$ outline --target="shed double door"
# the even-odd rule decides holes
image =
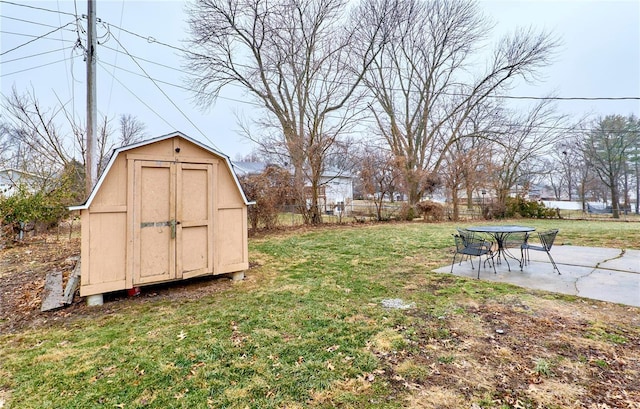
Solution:
[[[153,283],[213,273],[213,251],[212,240],[213,218],[212,204],[213,196],[213,166],[208,164],[180,163],[170,162],[136,160],[134,171],[134,234],[133,285]]]

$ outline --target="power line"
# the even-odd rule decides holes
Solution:
[[[0,0],[0,3],[2,3],[16,6],[28,8],[43,11],[60,14],[68,15],[73,17],[77,17],[74,14],[45,8],[38,7],[26,4],[22,4],[4,0]]]
[[[527,96],[495,95],[490,95],[489,98],[502,99],[529,100],[568,101],[611,101],[640,100],[640,97],[633,96],[613,97],[549,97]],[[183,53],[203,57],[207,56],[195,52],[160,41],[151,36],[146,37],[137,33],[109,23],[104,23],[129,34],[145,40],[149,43],[155,43]],[[467,97],[471,95],[459,93],[443,93],[443,95],[454,96]],[[238,65],[247,68],[252,68],[245,65],[240,64]]]
[[[113,78],[110,85],[110,87],[108,100],[107,107],[107,111],[109,111],[110,106],[111,102],[111,98],[113,93],[113,89],[114,83]],[[125,6],[124,0],[122,0],[120,17],[120,21],[119,24],[121,25],[123,20],[124,12],[124,4]],[[114,65],[117,65],[118,55],[120,54],[116,54],[114,60]],[[112,73],[112,77],[114,76],[115,72],[115,67]],[[118,41],[120,38],[121,32],[119,32],[118,35]],[[111,34],[109,30],[108,31],[109,36]],[[120,50],[116,50],[117,53]]]
[[[548,100],[640,100],[640,97],[604,97],[600,98],[588,97],[535,97],[525,96],[521,97],[501,95],[496,95],[492,98],[519,99]],[[114,27],[140,38],[145,39],[151,43],[154,42],[167,47],[187,53],[196,54],[187,50],[164,43],[156,40],[151,37],[144,37],[131,31],[114,26]],[[537,126],[535,129],[557,131],[568,133],[582,133],[586,131],[573,127]],[[143,61],[170,69],[182,72],[176,68],[139,57],[135,57]],[[195,90],[183,86],[160,80],[154,80],[159,82],[191,92],[195,92]],[[249,101],[245,101],[222,97],[219,98],[254,106],[262,107],[262,105]],[[137,75],[142,76],[142,75],[120,67],[116,68]],[[360,121],[366,121],[371,123],[375,123],[375,121],[363,117]],[[452,96],[469,96],[464,94],[444,94]],[[105,45],[102,46],[114,51],[119,52],[119,51]],[[146,77],[153,80],[147,73]],[[129,54],[132,59],[135,56]]]
[[[154,81],[190,92],[195,92],[195,90],[187,87],[166,81],[151,77],[120,67],[114,65],[103,61],[102,64],[110,66],[122,71],[141,77],[154,80]],[[253,106],[262,108],[263,106],[261,104],[250,101],[236,99],[222,96],[218,96],[219,99],[226,100],[232,102],[240,103]]]
[[[9,50],[0,53],[0,56],[4,55],[8,53],[16,50],[27,45],[45,37],[58,31],[63,29],[67,26],[71,24],[75,24],[75,20],[74,22],[70,22],[66,24],[63,26],[57,28],[40,36],[38,36],[27,42],[17,46]]]
[[[22,60],[30,58],[42,56],[44,55],[62,51],[66,51],[76,47],[65,47],[54,50],[52,50],[26,56],[15,58],[10,60],[6,60],[0,61],[0,64],[3,64]]]
[[[159,114],[145,102],[135,93],[132,91],[123,83],[116,77],[113,75],[104,67],[102,62],[98,60],[98,64],[116,81],[125,89],[135,98],[152,112],[166,124],[170,127],[168,128],[177,129],[167,121],[164,117]]]
[[[123,28],[114,25],[109,23],[104,23],[115,28],[142,39],[147,41],[149,43],[156,43],[164,46],[181,52],[186,53],[197,55],[197,54],[179,47],[175,46],[159,41],[151,36],[144,36]]]
[[[137,56],[133,56],[139,60],[165,68],[178,72],[183,73],[184,71],[175,67],[160,63],[147,59]],[[117,49],[110,47],[103,43],[99,43],[99,45],[107,49],[117,53],[125,54],[127,54]]]
[[[59,63],[64,62],[68,60],[72,60],[79,57],[79,55],[77,56],[73,56],[70,58],[65,58],[61,60],[55,61],[40,65],[24,69],[21,70],[8,73],[3,73],[2,76],[4,77],[9,76],[28,71],[48,66]]]
[[[561,101],[610,101],[633,100],[640,100],[640,97],[577,97],[545,97],[523,96],[496,95],[495,95],[488,97],[495,98],[508,99],[531,100],[538,100]],[[458,96],[464,96],[466,95],[460,94]],[[457,96],[454,93],[453,96]]]
[[[34,21],[17,18],[4,15],[1,16],[1,18],[32,24],[50,28],[56,28],[56,26],[51,25]]]
[[[5,34],[23,37],[34,38],[38,39],[36,38],[42,37],[35,35],[22,33],[18,32],[14,32],[10,31],[0,30],[0,34]],[[74,32],[76,30],[68,29],[66,30],[61,30],[64,31]],[[47,26],[50,27],[56,27],[54,26]]]
[[[116,69],[141,77],[151,79],[159,83],[191,92],[196,90],[183,86],[155,78],[151,78],[142,74],[120,67],[115,66],[106,62],[102,62],[102,64],[107,65]],[[535,127],[537,129],[555,131],[573,134],[579,134],[591,131],[590,130],[580,129],[576,127],[570,127],[548,126],[540,125]],[[263,107],[261,104],[250,101],[241,100],[220,96],[217,98],[221,99],[253,106],[261,108]],[[373,124],[377,124],[377,122],[369,118],[364,117],[357,120],[361,122],[365,122]]]
[[[145,75],[158,89],[165,97],[182,115],[207,141],[209,141],[214,148],[219,149],[211,139],[185,114],[179,107],[149,75],[144,69],[137,61],[128,51],[116,37],[115,40],[125,52]]]

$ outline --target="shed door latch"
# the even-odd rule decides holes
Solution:
[[[174,239],[176,238],[176,226],[180,224],[180,222],[173,219],[168,222],[171,228],[171,238]]]

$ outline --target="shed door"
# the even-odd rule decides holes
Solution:
[[[135,161],[134,180],[134,268],[133,285],[143,284],[196,276],[213,272],[212,221],[212,164],[192,164],[154,161]]]

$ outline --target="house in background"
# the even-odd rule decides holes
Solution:
[[[4,169],[0,169],[0,196],[9,197],[16,193],[18,186],[23,185],[31,190],[35,190],[33,188],[41,178],[36,175],[11,168],[6,168]]]
[[[331,169],[324,172],[321,176],[319,189],[318,193],[319,197],[319,204],[321,212],[328,214],[342,214],[351,212],[353,209],[353,177],[346,173],[335,169]],[[233,163],[233,168],[237,176],[241,177],[245,176],[261,174],[270,164],[263,162],[253,162],[239,161]],[[311,186],[310,181],[306,181],[305,188],[305,195],[307,199],[307,203],[311,204]]]
[[[328,214],[337,214],[339,215],[348,214],[353,211],[353,178],[350,174],[337,170],[327,170],[321,175],[320,182],[320,204],[323,208],[321,210]]]
[[[242,177],[252,175],[258,175],[264,172],[269,164],[264,162],[235,161],[237,162],[232,162],[232,166],[234,171],[238,177]]]

